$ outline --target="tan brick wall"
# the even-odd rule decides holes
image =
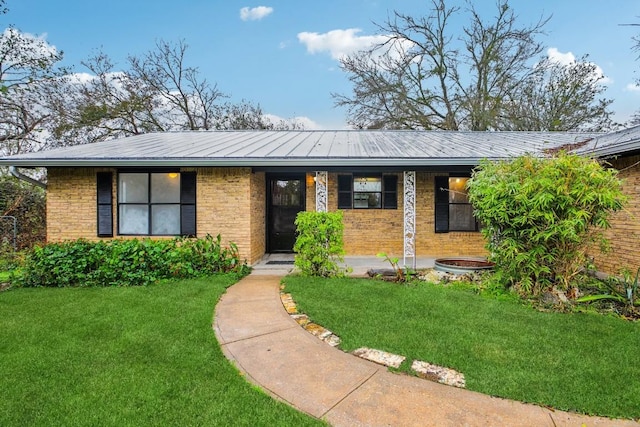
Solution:
[[[252,257],[251,240],[252,235],[251,220],[252,216],[251,209],[252,198],[251,193],[251,170],[247,168],[197,168],[197,229],[199,238],[209,234],[213,236],[221,234],[223,245],[233,241],[238,247],[241,258],[250,262]]]
[[[110,171],[110,169],[80,168],[49,168],[47,174],[48,183],[47,188],[47,241],[52,242],[84,238],[97,241],[97,204],[96,173],[100,171]],[[113,193],[115,199],[115,185]]]
[[[264,252],[264,224],[260,225],[257,221],[264,213],[264,176],[252,176],[250,168],[197,168],[197,229],[199,237],[221,235],[223,243],[234,242],[238,245],[241,257],[253,262]],[[50,168],[48,172],[47,207],[47,241],[58,241],[82,238],[97,240],[96,181],[96,173],[100,171],[114,171],[113,195],[114,217],[114,236],[117,237],[117,199],[116,170],[87,168],[78,169]]]
[[[253,263],[260,259],[265,251],[265,235],[266,185],[264,173],[251,173],[250,168],[197,168],[197,224],[199,236],[221,234],[224,244],[233,241],[238,245],[242,257]],[[47,212],[47,240],[52,242],[82,238],[96,240],[96,173],[100,171],[114,171],[114,236],[117,232],[116,170],[101,168],[49,168],[48,173]],[[607,232],[613,250],[609,254],[601,255],[593,251],[598,269],[615,274],[622,268],[636,269],[640,264],[640,254],[637,243],[640,236],[640,175],[639,156],[614,161],[614,167],[622,170],[620,176],[625,182],[625,192],[631,196],[629,206],[612,217],[612,229]],[[403,208],[402,173],[398,177],[398,210],[345,210],[345,248],[348,255],[373,255],[383,251],[399,257],[403,251]],[[486,255],[481,233],[434,233],[434,174],[418,171],[416,179],[416,252],[421,256]],[[337,210],[337,173],[329,173],[328,200],[330,210]],[[311,172],[306,179],[306,210],[315,210],[315,184]]]
[[[633,156],[628,158],[618,159],[612,162],[613,166],[620,171],[619,177],[623,179],[623,190],[629,197],[629,201],[624,210],[613,215],[611,219],[611,228],[604,234],[610,240],[611,252],[602,255],[595,247],[592,251],[595,258],[596,269],[611,274],[618,274],[624,267],[634,271],[640,266],[640,167],[640,156]]]
[[[264,173],[252,173],[249,168],[197,168],[197,228],[199,237],[221,234],[223,243],[236,242],[242,258],[251,263],[258,261],[265,252],[266,181]],[[97,240],[96,233],[96,172],[111,170],[114,174],[114,228],[117,228],[116,177],[115,169],[76,169],[50,168],[48,174],[47,217],[47,237],[49,241],[83,238]],[[403,252],[403,205],[402,174],[398,173],[398,209],[348,210],[344,211],[345,233],[345,249],[348,255],[375,255],[381,251],[393,256],[400,256]],[[434,174],[418,172],[416,182],[416,251],[419,256],[484,255],[484,243],[479,233],[434,233]],[[337,173],[329,173],[328,197],[329,211],[337,210]],[[312,174],[307,174],[306,185],[306,210],[315,210],[315,185]]]
[[[266,250],[266,180],[264,172],[251,173],[251,183],[250,187],[251,197],[251,249],[248,261],[252,264],[261,259]]]
[[[416,246],[418,255],[429,256],[486,256],[487,252],[484,248],[485,242],[480,232],[461,232],[435,233],[435,178],[437,174],[422,172],[417,172],[416,177]]]
[[[370,210],[358,209],[344,210],[344,234],[345,250],[348,255],[375,255],[381,251],[393,256],[403,255],[404,231],[403,174],[398,172],[398,209],[374,209]],[[419,171],[416,175],[416,252],[418,256],[485,256],[484,240],[479,232],[465,232],[435,233],[435,223],[434,174]],[[329,173],[328,182],[328,207],[331,212],[337,210],[337,173]],[[315,187],[312,174],[307,174],[307,211],[315,211]]]

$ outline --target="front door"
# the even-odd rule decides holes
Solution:
[[[298,212],[305,210],[305,175],[273,175],[268,177],[267,182],[267,196],[268,200],[267,207],[267,244],[269,252],[292,252],[296,237],[296,229],[294,221]]]

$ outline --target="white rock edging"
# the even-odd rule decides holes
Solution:
[[[417,373],[420,377],[434,381],[439,383],[462,388],[466,387],[465,375],[452,369],[443,367],[426,362],[414,360],[412,364],[411,369]]]
[[[353,351],[352,354],[367,360],[389,367],[398,368],[402,363],[405,359],[405,357],[380,350],[363,347],[364,348],[359,348]]]

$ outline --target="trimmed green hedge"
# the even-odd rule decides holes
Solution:
[[[240,261],[237,246],[231,242],[228,247],[221,246],[221,238],[219,234],[215,239],[211,235],[201,239],[184,238],[153,240],[148,238],[91,242],[82,239],[34,247],[27,255],[20,277],[14,278],[14,284],[22,287],[109,286],[121,286],[146,285],[167,278],[193,278],[219,273],[235,272],[241,276],[247,274],[250,270],[245,261]]]

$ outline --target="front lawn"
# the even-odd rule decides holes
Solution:
[[[413,286],[366,279],[321,279],[290,276],[285,278],[286,291],[291,292],[299,310],[308,314],[313,321],[331,330],[342,338],[341,348],[349,352],[360,347],[369,347],[408,356],[401,369],[407,370],[413,359],[425,361],[453,368],[465,374],[468,388],[484,393],[553,407],[558,409],[612,417],[640,418],[640,323],[593,314],[569,314],[541,312],[514,301],[500,301],[476,295],[472,291],[423,283]]]
[[[273,399],[249,384],[222,354],[211,326],[214,307],[219,297],[234,280],[230,275],[212,278],[177,281],[142,287],[12,289],[0,293],[0,391],[0,426],[102,425],[107,426],[184,425],[317,425],[321,423]]]

